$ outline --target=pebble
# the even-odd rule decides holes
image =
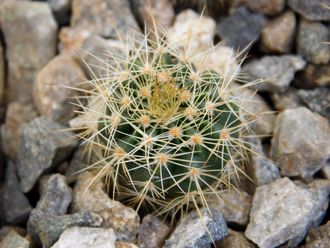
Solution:
[[[151,214],[147,214],[143,219],[140,228],[138,236],[138,240],[137,243],[140,248],[157,248],[162,247],[166,237],[167,237],[171,230],[169,225],[167,224],[165,220],[162,221],[161,219]]]
[[[48,3],[24,1],[6,1],[2,4],[1,19],[1,25],[6,46],[6,58],[8,62],[8,101],[18,101],[22,103],[27,103],[32,101],[32,85],[37,72],[56,54],[56,40],[57,26]]]
[[[184,56],[190,57],[197,52],[205,51],[212,45],[216,29],[216,24],[214,20],[210,17],[202,16],[192,10],[188,9],[179,13],[176,17],[175,21],[173,25],[168,31],[167,36],[169,43],[182,49]]]
[[[279,114],[275,123],[274,135],[272,141],[271,153],[273,159],[280,168],[282,176],[298,176],[307,177],[312,175],[326,165],[330,155],[330,129],[328,121],[321,116],[311,111],[304,107],[300,107],[295,109],[288,109]]]
[[[117,201],[110,199],[107,193],[103,191],[104,185],[100,180],[93,183],[95,176],[90,172],[85,172],[80,175],[73,190],[73,194],[72,211],[75,212],[92,211],[103,218],[103,222],[102,227],[106,228],[110,227],[113,228],[118,239],[128,241],[133,241],[135,239],[140,227],[140,220],[138,214],[131,208],[125,206]]]
[[[323,225],[318,228],[314,228],[310,230],[306,238],[306,244],[302,247],[305,248],[328,248],[330,243],[330,222],[328,221],[327,223]]]
[[[250,161],[249,165],[247,169],[247,174],[251,180],[248,181],[249,188],[249,192],[254,192],[257,186],[268,184],[279,178],[280,178],[280,173],[278,168],[272,160],[267,158],[265,153],[264,153],[262,145],[260,139],[256,138],[252,140],[251,139],[250,144],[252,152],[250,154]]]
[[[228,234],[228,229],[225,221],[220,211],[216,209],[211,208],[209,209],[203,208],[196,211],[192,211],[181,220],[178,224],[169,238],[165,243],[164,248],[190,248],[209,247],[214,241],[224,239]]]
[[[37,233],[40,240],[44,248],[45,247],[50,247],[58,240],[60,236],[64,231],[70,227],[76,226],[83,227],[100,227],[102,223],[102,218],[98,215],[91,212],[85,212],[81,213],[71,214],[59,216],[52,216],[44,215],[40,220],[35,228],[35,232]]]
[[[12,162],[9,162],[6,169],[4,185],[3,190],[3,196],[4,214],[6,222],[10,224],[21,224],[25,223],[29,216],[32,208],[28,200],[21,190],[19,184],[14,165]]]
[[[81,65],[89,79],[99,78],[108,76],[108,70],[109,66],[118,66],[117,59],[122,57],[126,58],[126,46],[124,42],[116,40],[106,40],[99,36],[91,36],[85,40],[82,47],[81,58]]]
[[[325,87],[321,88],[317,88],[313,90],[300,90],[298,91],[298,95],[303,102],[307,105],[310,110],[324,116],[325,117],[330,121],[330,89],[328,88]]]
[[[115,246],[116,236],[114,232],[111,228],[107,229],[103,228],[79,227],[70,227],[64,231],[61,235],[59,239],[51,248],[73,248],[71,247],[88,248],[92,247],[95,248],[117,248]]]
[[[304,0],[288,0],[288,4],[293,10],[301,15],[307,19],[313,21],[330,21],[330,12],[327,6],[330,6],[330,1],[328,0],[320,0],[316,1]]]
[[[18,151],[21,143],[21,139],[20,132],[22,125],[31,121],[38,115],[32,104],[22,104],[18,102],[12,102],[8,105],[6,114],[5,123],[1,125],[1,140],[2,150],[6,156],[8,156],[11,160],[16,161]]]
[[[146,27],[146,32],[155,32],[155,29],[154,25],[156,25],[156,31],[162,34],[162,30],[167,30],[171,25],[175,17],[174,9],[173,6],[172,1],[168,0],[132,0],[131,2],[133,11],[134,11],[136,16],[139,23]],[[151,33],[151,39],[156,37]]]
[[[262,30],[261,35],[261,48],[265,51],[271,53],[276,53],[281,54],[290,52],[293,44],[296,26],[296,19],[295,15],[292,11],[288,11],[284,13],[268,22]]]
[[[329,41],[330,35],[330,31],[326,26],[321,23],[316,22],[312,22],[305,20],[301,20],[300,23],[298,32],[297,37],[297,52],[307,61],[314,64],[327,64],[330,59],[330,46],[324,42]]]
[[[26,239],[21,236],[14,231],[10,231],[4,238],[0,243],[0,248],[30,248],[32,247],[30,242]]]
[[[246,3],[249,9],[254,12],[258,13],[272,16],[277,14],[281,13],[285,6],[285,0],[247,0]]]
[[[83,28],[90,31],[94,34],[109,38],[115,38],[115,37],[124,39],[131,29],[139,30],[138,25],[131,11],[130,7],[129,0],[96,0],[92,1],[86,0],[72,0],[72,7],[71,26]]]
[[[216,242],[216,248],[227,248],[225,247],[232,248],[256,248],[256,246],[245,237],[243,233],[239,232],[229,229],[228,236],[227,236],[222,240]]]
[[[23,192],[29,192],[33,187],[41,175],[49,171],[55,167],[69,156],[77,144],[77,141],[73,133],[68,131],[64,131],[65,127],[44,117],[38,117],[28,124],[23,124],[21,135],[21,144],[18,155],[17,164],[17,168]]]
[[[55,57],[40,70],[33,85],[33,94],[34,102],[40,114],[60,123],[66,124],[74,115],[74,113],[77,108],[73,103],[73,98],[79,95],[80,86],[86,79],[84,73],[79,64],[75,61],[73,57],[69,55],[59,55]]]
[[[201,72],[208,70],[213,70],[219,73],[223,78],[224,82],[230,82],[234,80],[239,75],[240,71],[240,66],[236,60],[237,56],[233,49],[230,47],[220,45],[211,48],[205,53],[201,53],[196,55],[191,58],[191,60],[196,67],[197,70]]]
[[[296,79],[294,83],[297,87],[306,89],[311,88],[322,86],[330,86],[330,65],[318,65],[308,64],[303,71],[299,72],[296,77]]]
[[[262,83],[257,85],[258,90],[262,91],[277,92],[282,92],[286,90],[289,86],[294,77],[296,71],[301,70],[305,67],[305,62],[300,56],[296,55],[284,55],[280,56],[265,56],[260,59],[252,61],[243,66],[243,71],[247,73],[250,76],[251,80],[258,80],[263,79]]]
[[[75,57],[80,60],[81,59],[78,54],[84,43],[92,34],[91,31],[82,28],[62,27],[59,33],[59,41],[58,48],[60,52],[60,54],[68,54]]]
[[[257,14],[253,14],[244,7],[239,7],[234,13],[234,14],[222,20],[218,26],[218,33],[222,39],[223,45],[232,47],[236,50],[240,50],[241,51],[248,47],[250,47],[253,43],[257,41],[261,33],[262,29],[265,24],[265,18],[261,15]]]
[[[276,117],[268,104],[261,96],[251,89],[244,87],[240,87],[240,85],[234,82],[229,85],[234,87],[230,89],[234,97],[240,99],[242,105],[245,106],[245,109],[249,117],[246,121],[250,122],[249,127],[256,134],[262,137],[271,135],[273,131],[275,119]],[[251,120],[252,117],[255,120]]]
[[[293,88],[294,87],[289,87],[285,92],[279,93],[275,93],[271,94],[271,98],[276,110],[281,111],[285,110],[286,109],[290,109],[300,107],[304,105],[297,93],[297,89]]]
[[[71,4],[72,0],[47,0],[53,13],[58,25],[62,26],[63,25],[68,25],[70,22],[70,18]]]
[[[261,248],[276,247],[286,242],[292,241],[290,247],[295,247],[302,239],[308,230],[313,221],[319,216],[320,211],[319,207],[320,201],[316,199],[312,192],[297,186],[287,178],[284,177],[266,185],[258,187],[254,196],[251,213],[250,214],[250,222],[245,232],[246,237],[254,242]]]
[[[227,224],[227,225],[235,227],[244,227],[248,224],[249,218],[249,214],[251,209],[252,203],[252,196],[247,193],[243,191],[235,190],[229,190],[221,193],[218,198],[213,196],[210,200],[209,207],[217,209],[221,212]]]

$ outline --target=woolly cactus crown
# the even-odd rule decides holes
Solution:
[[[107,74],[89,81],[89,87],[86,106],[82,104],[83,130],[81,136],[90,154],[90,166],[95,172],[95,180],[106,180],[113,197],[139,207],[144,204],[155,209],[161,214],[171,211],[176,211],[193,207],[208,206],[208,197],[217,196],[221,190],[231,187],[231,180],[242,172],[241,167],[248,150],[245,138],[251,120],[250,115],[244,108],[244,100],[238,93],[241,89],[237,84],[233,85],[233,75],[228,73],[221,74],[213,70],[200,70],[194,62],[194,56],[201,60],[207,57],[212,50],[188,56],[187,48],[179,49],[157,35],[154,42],[146,38],[130,40],[120,54],[110,54],[109,61],[103,61]]]

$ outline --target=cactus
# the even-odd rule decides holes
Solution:
[[[213,70],[199,71],[190,58],[165,40],[159,38],[155,41],[136,41],[128,43],[124,54],[111,56],[111,63],[105,62],[108,66],[107,75],[90,81],[86,105],[81,104],[83,114],[89,116],[83,124],[84,131],[80,134],[90,153],[90,168],[95,171],[95,180],[104,180],[109,187],[111,196],[139,208],[143,205],[155,209],[158,214],[187,210],[191,208],[207,207],[209,197],[218,196],[220,191],[232,187],[231,181],[242,172],[242,162],[246,157],[248,150],[245,138],[249,130],[249,116],[239,95],[234,93],[237,86],[232,84],[233,79],[227,75],[221,75]]]

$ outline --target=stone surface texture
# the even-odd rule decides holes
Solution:
[[[38,74],[34,83],[33,90],[33,94],[34,102],[40,114],[48,117],[58,122],[65,123],[74,116],[74,111],[78,109],[72,104],[74,96],[79,96],[79,90],[86,79],[84,73],[79,64],[75,61],[73,57],[68,55],[58,55],[42,68]]]
[[[282,175],[289,176],[303,176],[301,177],[311,176],[327,164],[330,156],[330,129],[328,121],[321,116],[311,111],[304,107],[298,107],[300,108],[286,110],[279,114],[276,120],[273,139],[272,140],[272,149],[271,151],[273,160],[275,161],[280,168]]]
[[[18,101],[22,103],[32,102],[32,85],[38,70],[42,68],[51,58],[55,56],[56,48],[56,39],[57,25],[54,19],[49,6],[47,3],[24,1],[5,1],[1,7],[1,25],[6,46],[6,57],[8,61],[8,101]]]
[[[77,144],[77,141],[73,133],[68,131],[64,131],[65,127],[44,117],[38,117],[28,124],[26,124],[22,127],[21,138],[22,138],[17,161],[17,168],[23,192],[27,192],[31,190],[41,175],[52,169],[69,156]]]

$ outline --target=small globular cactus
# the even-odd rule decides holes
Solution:
[[[112,197],[121,200],[138,208],[142,206],[151,207],[161,214],[208,206],[208,198],[219,196],[219,192],[232,186],[231,180],[242,173],[242,161],[246,159],[249,148],[245,138],[248,133],[251,119],[244,107],[244,101],[235,91],[238,86],[232,83],[233,78],[227,75],[221,75],[214,70],[200,71],[189,57],[164,39],[159,38],[155,41],[148,40],[129,42],[123,54],[110,56],[106,75],[89,81],[88,95],[83,98],[89,102],[82,106],[82,112],[85,116],[81,136],[88,148],[90,156],[90,168],[95,171],[95,180],[104,180],[109,187]]]

